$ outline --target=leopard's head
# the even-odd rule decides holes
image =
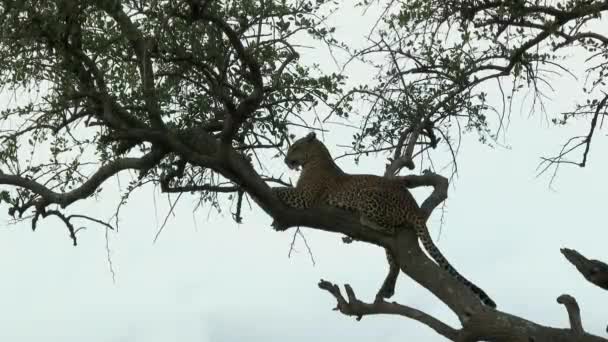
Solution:
[[[315,132],[311,132],[306,136],[295,141],[290,147],[284,160],[287,166],[291,169],[296,169],[301,166],[302,167],[312,161],[318,160],[321,158],[331,158],[328,151],[321,141],[317,140]]]

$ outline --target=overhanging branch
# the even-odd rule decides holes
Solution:
[[[75,189],[65,193],[58,193],[35,181],[21,176],[5,174],[0,171],[0,184],[12,185],[29,190],[41,198],[35,203],[30,203],[30,206],[44,207],[50,204],[57,204],[64,208],[76,201],[90,196],[107,179],[121,171],[129,169],[146,170],[154,166],[165,156],[165,152],[158,150],[154,150],[139,158],[121,158],[110,162],[102,166],[85,182]],[[21,215],[29,206],[18,209]]]

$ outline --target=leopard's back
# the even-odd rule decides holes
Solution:
[[[325,192],[321,199],[325,204],[347,210],[359,212],[371,220],[388,229],[393,230],[411,225],[414,216],[419,216],[419,206],[403,181],[372,175],[357,175],[347,174],[334,182],[326,184]]]

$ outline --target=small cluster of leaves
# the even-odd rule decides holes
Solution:
[[[566,64],[575,52],[587,53],[587,79],[590,84],[585,90],[590,96],[588,103],[577,106],[575,111],[565,113],[554,121],[564,124],[569,117],[589,115],[599,101],[601,92],[606,92],[604,77],[608,63],[608,38],[593,30],[593,25],[608,7],[604,1],[588,1],[570,0],[541,5],[531,0],[494,1],[490,0],[471,1],[467,0],[433,1],[414,0],[410,1],[361,1],[358,6],[367,7],[377,3],[385,7],[368,48],[352,52],[352,56],[366,62],[377,71],[376,85],[354,89],[361,96],[349,97],[355,101],[364,98],[370,105],[362,115],[364,119],[362,129],[355,137],[359,152],[374,150],[389,151],[394,148],[401,132],[427,119],[432,121],[438,135],[450,136],[449,127],[459,132],[470,130],[478,133],[482,142],[490,142],[497,137],[510,110],[512,101],[518,93],[529,91],[533,92],[532,110],[539,108],[545,112],[546,91],[554,91],[549,78],[562,74],[572,75]],[[489,102],[486,84],[498,85],[502,101],[495,105]],[[497,121],[488,121],[490,115],[497,117]],[[379,57],[384,59],[384,63],[373,62]],[[503,90],[504,83],[511,83],[510,87]]]

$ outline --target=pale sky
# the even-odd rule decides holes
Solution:
[[[383,250],[363,243],[343,244],[339,235],[303,229],[315,259],[314,267],[301,240],[297,240],[297,253],[287,258],[293,231],[275,233],[270,227],[271,220],[256,207],[245,212],[245,223],[237,226],[226,212],[220,215],[206,209],[192,213],[195,199],[184,196],[157,243],[152,241],[168,210],[167,197],[149,187],[134,194],[122,213],[119,233],[110,232],[109,243],[117,283],[113,283],[106,255],[105,230],[94,225],[79,234],[79,247],[73,248],[64,226],[56,218],[43,219],[34,234],[27,223],[0,229],[0,323],[0,340],[26,342],[43,340],[68,342],[97,341],[195,342],[254,341],[402,341],[442,341],[436,333],[412,320],[396,316],[364,317],[361,322],[331,310],[336,304],[332,296],[316,287],[321,278],[340,284],[350,283],[361,300],[371,301],[382,282],[387,268]],[[497,303],[499,309],[539,323],[563,328],[568,326],[567,313],[555,299],[564,292],[575,296],[581,308],[585,330],[603,336],[608,322],[608,292],[587,283],[559,253],[561,247],[575,248],[588,257],[607,261],[606,244],[605,204],[608,143],[604,132],[596,135],[587,168],[568,166],[561,168],[551,190],[548,186],[550,174],[535,178],[535,169],[541,156],[553,155],[570,134],[585,134],[588,123],[582,121],[566,128],[551,127],[539,116],[528,117],[528,112],[515,105],[504,147],[491,148],[478,144],[474,135],[466,136],[459,159],[459,174],[450,189],[441,235],[438,241],[441,211],[436,210],[428,225],[438,246],[461,273],[485,290]],[[457,318],[423,288],[401,274],[394,300],[432,314],[457,328]],[[119,199],[116,182],[109,183],[101,199],[80,202],[69,209],[74,213],[89,213],[100,218],[110,218]],[[557,90],[549,114],[572,108],[572,80],[555,81]],[[357,166],[346,158],[337,161],[348,173],[383,173],[385,159],[366,158]],[[350,145],[350,131],[330,125],[324,139],[335,157],[344,151],[335,145]],[[360,19],[339,22],[339,28],[355,41],[365,32]],[[285,172],[295,180],[299,174],[287,170],[280,160],[271,160],[266,167],[278,174]],[[304,59],[328,61],[325,50],[302,52]],[[438,161],[447,160],[447,149],[433,152]],[[365,82],[366,72],[352,72],[356,82]],[[125,172],[121,176],[123,186],[130,177]],[[416,191],[419,201],[428,192]]]

